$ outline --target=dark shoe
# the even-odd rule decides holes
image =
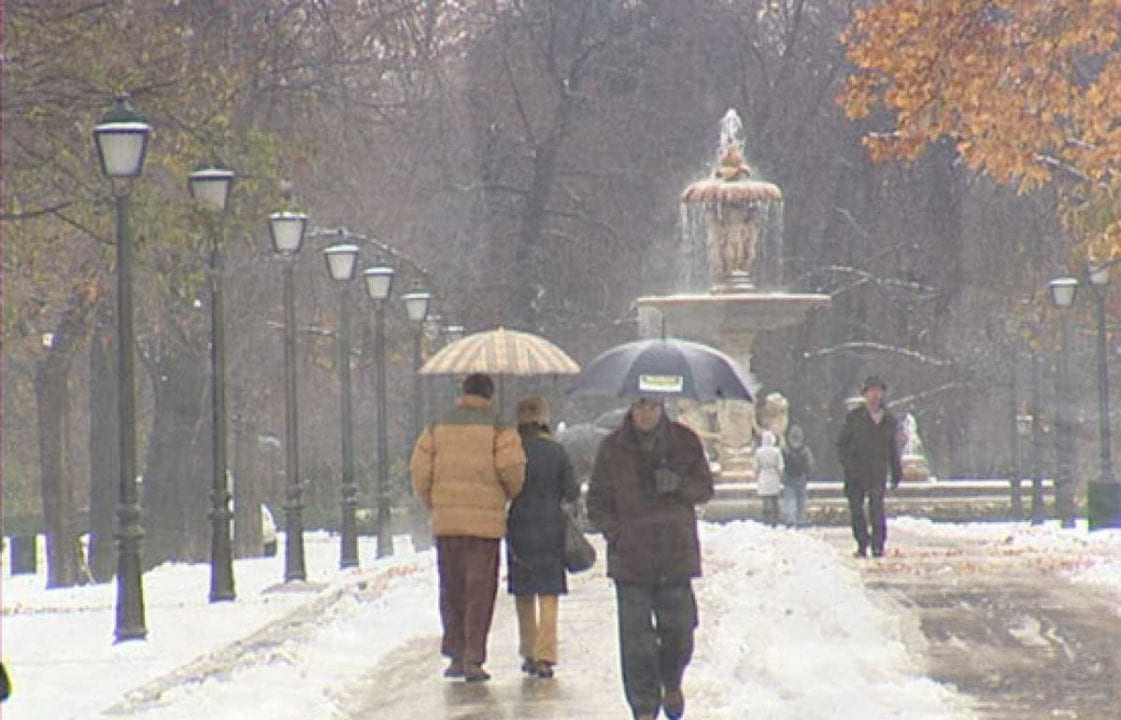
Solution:
[[[537,663],[532,657],[525,657],[521,668],[522,672],[531,675],[537,675]]]
[[[464,664],[464,679],[468,682],[479,682],[488,680],[492,677],[484,670],[480,664],[468,662]]]
[[[465,670],[463,660],[453,658],[443,673],[445,678],[464,678]]]
[[[546,661],[537,661],[535,669],[535,673],[539,678],[546,679],[550,679],[554,677],[555,673],[553,667],[553,663]]]
[[[862,547],[853,552],[853,558],[867,558],[867,549]]]
[[[677,720],[684,716],[685,706],[685,699],[681,688],[671,690],[666,690],[664,694],[663,703],[663,709],[666,716],[670,720]]]
[[[872,556],[875,558],[882,558],[884,555],[884,549],[872,549]]]

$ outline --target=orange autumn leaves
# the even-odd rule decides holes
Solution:
[[[1026,192],[1052,182],[1063,196],[1068,219],[1091,258],[1121,257],[1121,64],[1121,0],[880,0],[857,12],[842,38],[854,70],[839,99],[851,118],[865,118],[885,108],[881,131],[867,133],[864,141],[874,159],[915,159],[929,142],[945,138],[952,140],[967,165]]]

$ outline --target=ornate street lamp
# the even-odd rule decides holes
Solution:
[[[110,180],[114,197],[116,215],[118,334],[117,340],[118,382],[119,491],[117,544],[118,559],[115,638],[118,642],[146,638],[141,565],[143,533],[137,487],[134,366],[134,343],[131,277],[131,241],[129,219],[129,200],[132,180],[142,173],[151,127],[144,117],[133,108],[127,96],[121,96],[93,131],[101,172]]]
[[[223,168],[209,167],[192,172],[189,176],[188,186],[192,196],[200,208],[217,217],[210,219],[211,248],[209,267],[211,291],[211,325],[212,333],[211,356],[212,416],[212,485],[210,518],[212,522],[210,602],[227,601],[236,599],[234,581],[230,522],[231,518],[230,499],[227,471],[227,433],[225,391],[225,368],[222,278],[223,262],[221,251],[221,215],[226,210],[229,193],[235,177],[234,172]]]
[[[358,567],[357,520],[357,488],[355,480],[350,362],[351,353],[349,288],[356,275],[359,247],[345,242],[345,230],[339,229],[339,242],[323,250],[329,276],[341,286],[339,297],[339,326],[338,339],[340,362],[342,458],[341,505],[342,514],[340,554],[340,568]]]
[[[425,321],[428,317],[431,301],[431,293],[421,289],[416,289],[402,297],[408,319],[417,326],[414,334],[413,361],[412,431],[410,445],[421,435],[423,414],[423,394],[421,377],[419,372],[422,360],[422,346],[424,337]],[[419,551],[430,547],[430,539],[424,510],[415,499],[410,504],[411,525],[410,529],[414,549]]]
[[[1060,350],[1058,359],[1057,380],[1058,405],[1057,410],[1058,470],[1056,480],[1056,500],[1062,528],[1073,528],[1075,524],[1073,503],[1074,465],[1073,415],[1071,407],[1069,372],[1069,352],[1070,338],[1068,310],[1073,306],[1079,284],[1076,278],[1062,277],[1049,281],[1049,289],[1053,305],[1060,310]]]
[[[1112,465],[1106,314],[1106,302],[1110,277],[1110,266],[1118,261],[1107,263],[1091,263],[1086,270],[1096,300],[1097,320],[1097,351],[1099,402],[1099,423],[1100,467],[1098,480],[1088,483],[1088,512],[1090,529],[1121,527],[1121,485],[1114,473]]]
[[[377,558],[392,556],[394,552],[391,522],[388,464],[387,389],[385,351],[385,301],[390,297],[394,276],[394,268],[386,266],[377,266],[364,269],[363,278],[368,297],[375,303],[375,345],[377,425],[377,493],[378,497],[377,518]]]
[[[308,219],[306,214],[287,211],[273,212],[269,217],[270,237],[274,251],[284,258],[285,376],[286,430],[285,448],[286,496],[285,502],[286,536],[285,581],[306,580],[302,516],[302,484],[299,475],[298,434],[294,292],[294,269],[295,255],[301,250]]]

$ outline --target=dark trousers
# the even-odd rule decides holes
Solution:
[[[664,585],[650,585],[616,582],[618,621],[622,671],[625,695],[634,715],[657,713],[661,706],[663,690],[674,690],[680,688],[684,671],[692,656],[694,644],[693,636],[698,620],[697,606],[690,581]]]
[[[471,537],[438,537],[436,542],[440,585],[440,609],[443,628],[441,651],[443,655],[466,662],[482,664],[486,660],[487,638],[492,620],[498,581],[499,553],[500,540]]]
[[[884,548],[887,535],[884,500],[885,491],[883,487],[868,488],[858,483],[846,483],[845,490],[849,505],[853,535],[860,551],[865,551],[869,546],[869,523],[871,527],[871,547],[874,553],[881,553]],[[868,509],[866,518],[864,505],[866,500]]]

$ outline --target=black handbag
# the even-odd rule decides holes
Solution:
[[[578,524],[571,511],[565,509],[562,513],[564,521],[564,558],[566,570],[571,573],[577,573],[585,571],[594,566],[597,557],[595,548],[585,536]]]

